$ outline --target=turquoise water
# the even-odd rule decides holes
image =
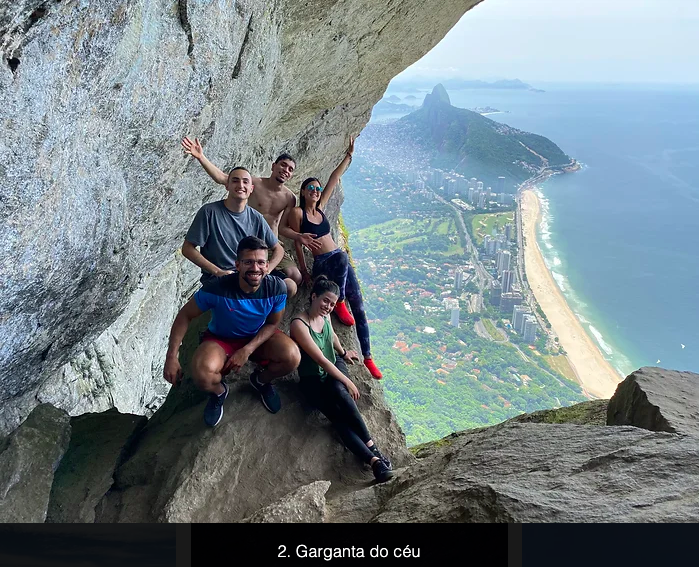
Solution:
[[[699,87],[572,85],[535,85],[547,91],[543,93],[511,91],[448,91],[454,105],[466,108],[487,105],[509,112],[488,117],[548,137],[585,166],[580,173],[552,177],[540,189],[546,211],[538,239],[547,262],[567,299],[607,358],[623,374],[647,364],[699,372],[699,261],[699,230]]]

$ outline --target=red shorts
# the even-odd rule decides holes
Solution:
[[[229,338],[216,335],[207,330],[201,334],[200,340],[200,344],[207,341],[214,342],[223,348],[228,358],[249,343],[254,337],[238,338]],[[250,358],[264,367],[269,364],[270,360],[261,360],[255,357],[255,353]],[[280,333],[285,334],[280,329],[276,329],[274,333]]]

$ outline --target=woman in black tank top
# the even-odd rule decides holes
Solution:
[[[295,233],[294,243],[299,267],[305,283],[309,285],[312,279],[322,274],[339,285],[340,293],[334,312],[343,324],[350,326],[355,324],[363,356],[365,365],[375,379],[381,379],[382,375],[371,357],[369,330],[358,280],[346,252],[338,247],[330,232],[330,225],[323,211],[342,175],[351,162],[354,149],[354,138],[350,138],[350,144],[343,159],[331,175],[324,188],[317,178],[308,178],[300,185],[300,206],[293,209],[288,217],[288,225]],[[309,247],[314,257],[312,277],[306,266],[300,235],[313,237]],[[347,309],[345,298],[350,305],[352,313]]]

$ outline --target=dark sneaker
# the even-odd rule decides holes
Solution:
[[[387,467],[383,460],[379,459],[371,465],[376,481],[380,483],[388,481],[393,476],[393,472]]]
[[[382,462],[383,461],[387,468],[390,470],[392,469],[392,465],[388,457],[384,456],[377,448],[375,443],[373,446],[369,448],[375,456],[379,458]]]
[[[225,400],[229,394],[229,389],[226,383],[222,382],[225,391],[221,395],[210,394],[210,397],[205,408],[204,416],[204,420],[207,426],[214,427],[220,422],[223,416],[223,408]]]
[[[281,401],[278,394],[271,384],[263,384],[258,380],[259,370],[255,370],[250,375],[250,383],[256,391],[260,394],[262,402],[266,409],[272,413],[277,413],[281,407]]]

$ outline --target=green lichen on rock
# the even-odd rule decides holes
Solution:
[[[528,414],[524,414],[508,420],[509,422],[526,423],[534,423],[557,424],[564,423],[582,425],[606,425],[608,400],[595,400],[577,404],[567,407],[556,409],[536,411]]]

